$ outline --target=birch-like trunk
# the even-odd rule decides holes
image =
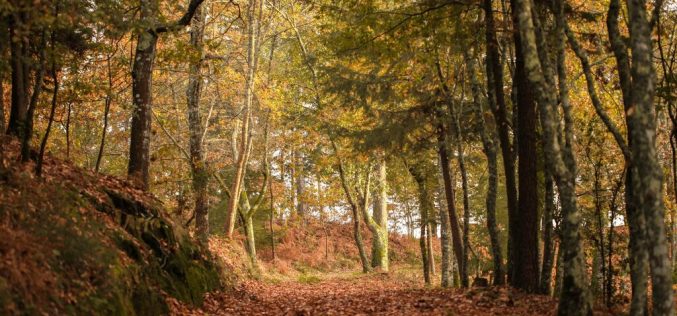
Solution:
[[[444,211],[444,194],[443,190],[440,190],[437,195],[440,212],[439,212],[441,231],[440,237],[441,241],[441,287],[446,288],[452,286],[453,282],[452,267],[453,263],[451,260],[453,254],[451,254],[451,240],[450,236],[451,234],[449,226],[449,218],[448,213]],[[443,188],[443,180],[439,178],[440,186],[438,187]]]
[[[372,268],[378,268],[385,272],[389,271],[388,246],[388,225],[387,194],[387,177],[386,162],[381,156],[376,167],[377,172],[376,191],[373,206],[373,216],[369,217],[369,214],[365,214],[366,222],[372,233],[372,259],[371,264]]]
[[[247,12],[247,36],[248,40],[247,49],[247,69],[244,93],[243,112],[242,124],[236,168],[235,173],[231,187],[231,196],[228,202],[226,228],[226,233],[228,238],[232,238],[235,224],[237,208],[244,180],[248,159],[249,149],[251,141],[250,135],[250,123],[255,83],[256,67],[257,69],[256,61],[258,26],[259,25],[257,10],[260,9],[258,0],[250,0]]]
[[[480,135],[482,140],[483,151],[487,159],[488,180],[487,185],[486,203],[487,225],[491,245],[494,277],[493,282],[494,285],[502,285],[505,281],[505,275],[503,264],[502,253],[496,219],[496,205],[498,182],[497,155],[495,129],[495,124],[490,113],[484,111],[482,106],[480,86],[475,69],[475,59],[471,56],[468,60],[467,64],[470,75],[473,104],[477,116],[481,123]],[[489,89],[488,94],[488,102],[491,103],[495,102],[493,89]],[[491,73],[486,75],[491,78]]]
[[[450,169],[449,162],[448,147],[446,139],[446,130],[443,124],[439,124],[437,129],[438,143],[438,153],[440,160],[440,167],[444,183],[444,189],[446,200],[446,210],[449,216],[450,221],[449,222],[451,233],[454,256],[458,268],[462,267],[463,263],[462,261],[463,251],[460,231],[458,217],[456,213],[455,201],[454,184],[453,177]]]

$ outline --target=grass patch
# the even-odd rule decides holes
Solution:
[[[298,282],[302,284],[316,284],[321,282],[322,280],[321,278],[315,275],[307,274],[301,274],[298,278]]]

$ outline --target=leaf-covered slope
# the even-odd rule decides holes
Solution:
[[[165,213],[160,202],[152,196],[134,188],[124,181],[114,177],[100,175],[75,167],[69,163],[49,158],[45,160],[42,178],[35,177],[31,164],[25,165],[16,162],[17,144],[0,141],[0,247],[0,314],[68,314],[155,315],[168,313],[167,299],[171,296],[189,305],[201,305],[205,292],[221,288],[221,274],[208,252],[193,242]]]

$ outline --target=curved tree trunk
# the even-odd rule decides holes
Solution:
[[[340,156],[336,142],[332,140],[331,143],[338,161],[337,166],[338,167],[341,184],[349,204],[352,213],[353,225],[353,234],[354,240],[358,249],[361,264],[364,273],[370,272],[370,265],[365,251],[360,228],[360,212],[347,181],[343,161]]]
[[[251,141],[249,128],[251,117],[251,110],[254,94],[254,87],[256,71],[256,56],[258,37],[258,16],[257,12],[259,5],[257,0],[250,0],[247,12],[247,18],[248,22],[247,33],[248,42],[247,51],[247,69],[244,96],[243,112],[240,146],[237,159],[235,174],[231,188],[231,197],[228,202],[226,228],[226,236],[231,239],[234,231],[237,209],[245,175],[250,145]]]

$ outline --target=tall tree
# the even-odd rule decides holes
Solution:
[[[487,182],[486,205],[487,227],[490,239],[492,255],[494,277],[493,282],[494,285],[503,285],[505,281],[505,272],[503,266],[502,252],[496,218],[496,205],[498,182],[497,157],[495,126],[493,118],[489,113],[484,111],[480,97],[481,93],[479,80],[477,79],[475,59],[471,55],[467,62],[468,70],[470,74],[473,104],[476,113],[480,123],[480,135],[483,147],[483,151],[487,159],[488,183]],[[494,97],[494,93],[488,93],[489,103]]]
[[[526,77],[524,56],[521,45],[521,37],[519,32],[513,32],[515,48],[515,67],[513,79],[513,85],[516,104],[517,118],[517,141],[518,167],[518,202],[517,211],[513,214],[520,219],[512,221],[511,231],[513,247],[511,253],[511,261],[513,266],[512,285],[528,292],[537,292],[539,283],[539,261],[538,246],[539,242],[538,233],[538,194],[537,133],[536,129],[537,119],[536,106],[534,102],[529,83]],[[513,4],[513,24],[517,30],[517,20],[516,11]]]
[[[188,25],[200,5],[205,0],[191,0],[184,15],[176,21],[168,24],[158,23],[158,5],[157,0],[140,0],[140,11],[141,25],[145,28],[136,36],[136,47],[132,68],[132,97],[133,109],[129,150],[128,177],[139,186],[146,190],[149,188],[150,147],[151,135],[152,95],[152,73],[158,39],[160,34],[179,30]]]
[[[202,8],[198,8],[191,21],[190,40],[190,44],[194,52],[190,59],[188,88],[186,92],[188,109],[188,121],[190,136],[190,164],[192,176],[192,184],[195,200],[194,213],[197,236],[200,241],[206,242],[209,234],[209,227],[207,203],[207,197],[208,173],[204,156],[202,142],[203,134],[202,121],[200,115],[200,100],[202,84],[203,79],[201,75],[201,71],[203,55],[203,44],[205,16],[207,10]]]
[[[507,108],[503,89],[504,85],[504,75],[496,32],[493,9],[492,0],[484,0],[483,6],[486,24],[485,28],[487,57],[486,68],[487,66],[487,73],[492,75],[487,77],[487,88],[494,97],[489,101],[492,101],[489,106],[493,113],[498,132],[503,163],[506,187],[506,194],[508,202],[509,233],[508,234],[508,277],[511,281],[514,269],[515,255],[514,235],[516,230],[517,208],[517,192],[515,176],[513,151],[510,139],[510,125],[507,115]]]
[[[591,303],[586,282],[585,262],[581,248],[579,227],[581,219],[577,209],[575,188],[576,164],[573,152],[573,137],[572,122],[564,64],[564,47],[565,43],[564,30],[564,1],[558,1],[553,10],[556,16],[556,26],[555,31],[557,52],[556,57],[557,62],[556,75],[551,65],[544,39],[545,35],[539,17],[532,15],[536,11],[531,0],[515,0],[513,8],[517,17],[517,23],[525,65],[526,76],[533,89],[536,101],[539,106],[541,122],[545,140],[544,151],[551,171],[557,184],[562,207],[562,242],[561,247],[563,263],[563,283],[558,309],[558,315],[588,315],[592,314]],[[556,116],[558,112],[557,98],[564,114],[564,136],[559,138],[559,120]],[[555,90],[555,78],[558,84]],[[564,139],[562,144],[559,139]]]
[[[437,127],[437,137],[438,143],[437,147],[440,163],[440,167],[443,179],[446,202],[446,209],[450,219],[449,224],[452,236],[452,242],[454,254],[456,260],[457,266],[460,270],[463,264],[463,251],[458,217],[456,213],[453,175],[450,169],[450,164],[448,151],[447,132],[444,124],[440,122]]]
[[[247,63],[245,79],[244,100],[242,110],[242,123],[236,167],[235,172],[230,191],[232,193],[228,202],[227,212],[226,235],[231,239],[234,231],[237,209],[244,180],[249,153],[249,149],[251,145],[250,129],[252,105],[254,97],[255,78],[257,67],[257,53],[259,29],[259,21],[261,9],[261,2],[254,0],[250,0],[247,11]]]
[[[668,250],[664,220],[663,187],[663,175],[662,168],[658,160],[656,149],[656,117],[654,105],[655,87],[655,70],[653,64],[653,45],[651,25],[646,11],[647,3],[643,0],[628,0],[627,4],[629,13],[630,49],[632,61],[631,66],[632,98],[627,114],[633,123],[633,130],[630,134],[630,146],[632,153],[633,163],[630,170],[634,181],[631,187],[635,200],[636,211],[644,214],[646,225],[646,234],[651,274],[653,311],[654,315],[675,315],[672,283],[672,272],[671,263],[668,257]]]

